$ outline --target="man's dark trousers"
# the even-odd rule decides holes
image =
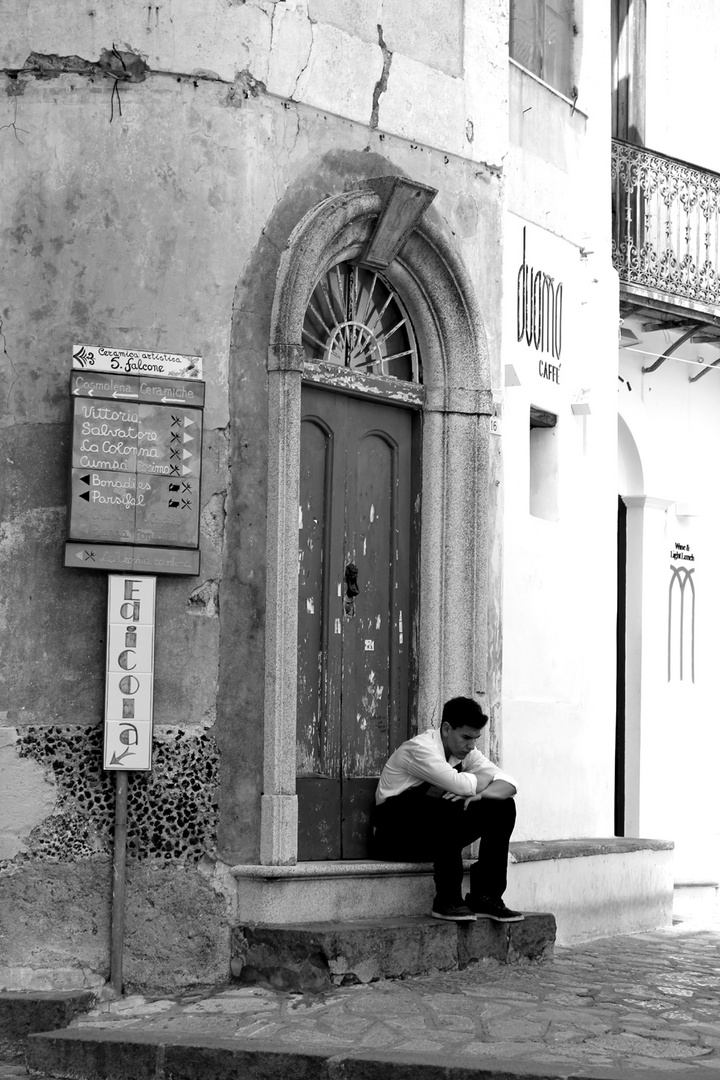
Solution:
[[[375,811],[375,851],[380,858],[402,861],[433,861],[437,903],[453,905],[462,902],[463,863],[461,850],[481,837],[479,856],[470,871],[470,894],[475,898],[486,896],[499,900],[507,885],[507,869],[509,842],[515,824],[516,812],[514,799],[482,799],[468,804],[466,809],[462,799],[455,801],[441,797],[437,790],[423,785],[386,799]]]

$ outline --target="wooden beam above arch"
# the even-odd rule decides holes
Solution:
[[[424,212],[436,196],[438,189],[413,181],[407,177],[375,177],[366,183],[383,201],[383,209],[378,219],[373,233],[362,255],[361,262],[374,269],[385,270],[397,255]]]

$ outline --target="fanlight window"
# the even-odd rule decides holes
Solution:
[[[317,282],[310,299],[303,326],[302,338],[307,359],[311,361],[322,361],[368,374],[387,376],[418,383],[421,377],[417,348],[410,321],[398,296],[376,271],[354,264],[344,262],[333,267]]]

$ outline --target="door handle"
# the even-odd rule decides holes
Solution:
[[[346,594],[349,597],[354,597],[359,594],[358,577],[358,567],[353,563],[349,563],[346,567],[345,572]]]
[[[345,593],[344,606],[345,615],[351,617],[355,617],[355,598],[359,592],[359,588],[357,580],[358,576],[358,567],[353,563],[348,563],[345,569],[345,583],[346,589]]]

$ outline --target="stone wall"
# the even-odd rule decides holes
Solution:
[[[464,19],[460,0],[438,7],[387,0],[377,4],[247,1],[206,10],[187,0],[168,10],[112,2],[82,11],[66,0],[50,5],[11,3],[0,59],[0,137],[4,161],[2,254],[6,275],[0,302],[0,570],[2,574],[0,692],[3,768],[2,857],[4,986],[94,986],[108,975],[113,779],[99,767],[104,693],[106,584],[104,574],[63,568],[71,408],[68,394],[72,345],[79,342],[202,355],[207,386],[203,456],[200,578],[159,578],[157,587],[154,769],[130,778],[126,982],[136,987],[219,981],[227,975],[229,904],[217,860],[258,862],[262,787],[267,461],[267,344],[269,318],[280,251],[293,227],[314,204],[374,176],[402,173],[438,189],[432,220],[458,249],[485,303],[483,317],[495,359],[500,323],[498,279],[506,75],[490,54],[504,45],[504,4]]]

